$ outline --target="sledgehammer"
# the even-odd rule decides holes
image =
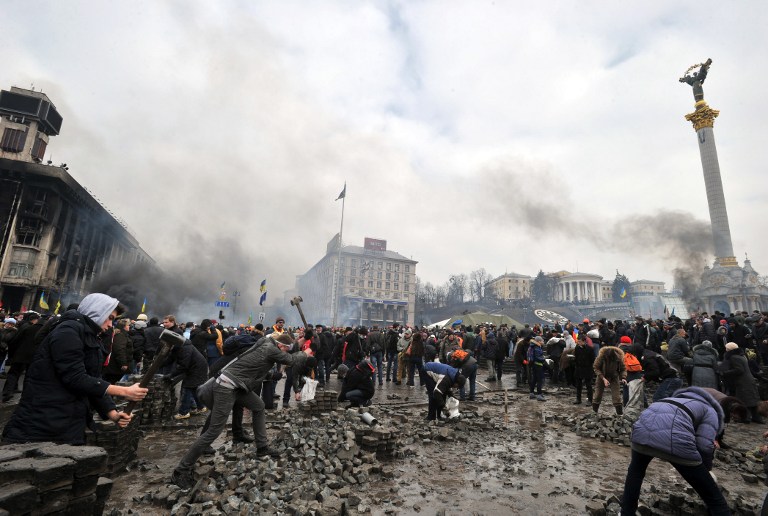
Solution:
[[[159,352],[155,357],[152,363],[140,380],[139,387],[146,388],[152,380],[160,367],[164,364],[171,350],[176,343],[182,345],[185,340],[184,336],[165,329],[159,337],[162,344]],[[139,402],[129,401],[124,410],[122,410],[129,415]]]

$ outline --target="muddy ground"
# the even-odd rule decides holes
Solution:
[[[344,491],[345,507],[354,515],[359,509],[374,514],[440,514],[453,515],[482,514],[595,514],[616,513],[630,456],[626,437],[606,438],[601,429],[622,424],[605,402],[598,417],[585,405],[573,406],[574,394],[570,388],[549,387],[546,401],[530,400],[526,391],[515,389],[514,379],[491,385],[493,390],[478,389],[478,401],[460,406],[467,416],[462,422],[448,422],[429,427],[423,419],[426,414],[425,390],[387,383],[379,389],[370,412],[387,427],[393,414],[408,423],[395,426],[399,434],[396,457],[379,460],[385,469],[391,468],[392,475],[372,476],[369,484]],[[185,495],[178,493],[169,500],[157,494],[166,484],[176,463],[199,432],[204,416],[198,416],[171,429],[147,431],[139,450],[139,461],[133,470],[114,478],[114,488],[105,514],[166,514],[178,512]],[[762,466],[752,454],[762,443],[763,425],[728,425],[725,441],[734,448],[719,452],[713,470],[732,507],[740,514],[758,514],[767,489],[762,482]],[[646,514],[699,514],[704,510],[696,495],[669,464],[655,459],[649,468],[641,499]],[[292,400],[290,409],[277,409],[268,413],[268,432],[271,439],[284,434],[287,420],[297,429],[308,424]],[[242,445],[233,446],[228,435],[222,435],[214,444],[218,456],[201,459],[202,471],[225,467],[222,454],[230,458],[244,453]],[[225,498],[203,510],[237,515],[247,511],[228,510]],[[584,425],[595,420],[598,438],[585,436]],[[193,504],[179,513],[191,515],[202,508]],[[346,410],[339,409],[329,421],[343,420]],[[508,389],[506,415],[502,386]],[[332,379],[329,389],[339,388]],[[577,436],[576,424],[582,428]]]

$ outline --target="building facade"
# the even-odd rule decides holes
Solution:
[[[603,302],[603,277],[595,274],[585,273],[580,272],[572,273],[566,271],[562,271],[553,275],[556,281],[555,286],[555,301],[590,302],[594,303]]]
[[[0,232],[0,300],[4,309],[10,312],[26,309],[41,311],[40,301],[41,295],[52,311],[57,303],[64,305],[78,301],[86,294],[93,279],[116,262],[134,263],[152,261],[123,223],[119,220],[68,173],[67,165],[53,166],[42,162],[50,138],[58,134],[64,120],[44,93],[14,87],[0,92]]]
[[[526,275],[514,273],[507,273],[494,279],[488,283],[486,288],[498,299],[507,301],[525,299],[530,297],[532,277]]]
[[[297,277],[297,290],[304,300],[303,309],[309,323],[331,325],[335,321],[337,326],[377,325],[385,326],[394,322],[413,325],[415,321],[416,269],[417,262],[398,253],[387,250],[385,240],[365,238],[364,246],[343,245],[339,253],[338,235],[327,244],[326,253],[306,274]]]
[[[664,282],[648,280],[639,280],[630,283],[630,292],[631,296],[660,295],[665,292],[665,284]]]

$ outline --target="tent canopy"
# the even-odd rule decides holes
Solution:
[[[461,321],[461,324],[465,326],[475,326],[479,324],[492,324],[498,327],[502,324],[506,324],[510,327],[514,325],[518,328],[522,328],[523,324],[508,316],[503,314],[490,314],[479,311],[468,314],[463,314],[455,316],[447,320],[442,326],[444,328],[451,327],[454,322]]]

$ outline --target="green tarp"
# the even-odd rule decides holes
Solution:
[[[506,315],[500,314],[490,314],[483,312],[474,312],[469,314],[464,314],[455,316],[449,319],[447,323],[443,324],[443,327],[450,327],[455,321],[462,320],[461,324],[465,326],[474,326],[485,323],[494,325],[497,327],[502,324],[506,324],[510,327],[514,325],[519,329],[523,327],[523,324]]]

